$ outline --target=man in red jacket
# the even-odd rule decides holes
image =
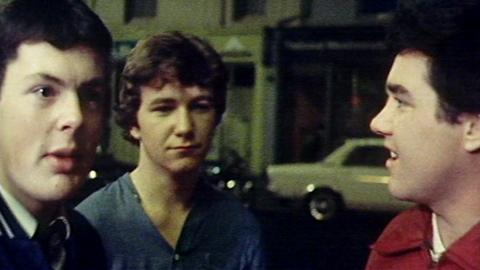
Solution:
[[[397,216],[387,227],[374,245],[366,269],[480,269],[480,32],[480,0],[412,0],[401,5],[394,19],[389,38],[396,56],[386,82],[387,101],[383,109],[371,122],[371,127],[374,132],[385,137],[385,145],[391,153],[386,165],[391,173],[389,188],[392,195],[399,199],[415,202],[420,205]]]

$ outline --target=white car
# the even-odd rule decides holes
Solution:
[[[318,220],[324,220],[329,219],[336,215],[340,210],[348,209],[384,211],[399,211],[411,207],[412,203],[400,201],[391,196],[388,189],[389,173],[385,167],[385,163],[389,156],[388,152],[383,146],[383,140],[376,138],[364,138],[360,139],[347,139],[345,143],[330,154],[322,162],[310,163],[298,163],[271,165],[267,167],[268,184],[267,189],[275,195],[283,199],[304,202],[303,206],[308,210],[312,217]]]

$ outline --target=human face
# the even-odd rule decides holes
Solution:
[[[387,90],[388,98],[383,110],[371,121],[371,130],[385,137],[385,145],[391,152],[391,156],[385,164],[392,174],[389,184],[390,191],[396,198],[428,204],[448,196],[450,185],[458,176],[462,150],[462,130],[461,125],[448,123],[438,117],[438,96],[429,82],[430,58],[419,52],[407,52],[396,57],[387,79]]]
[[[102,63],[93,51],[85,47],[76,47],[66,50],[60,50],[45,42],[24,43],[18,47],[17,57],[8,63],[0,95],[0,184],[32,211],[44,205],[63,201],[79,189],[84,182],[95,155],[96,148],[99,143],[103,124],[103,100],[106,96],[106,89]]]
[[[150,85],[141,87],[141,104],[137,113],[138,126],[131,128],[131,135],[140,142],[140,151],[139,168],[147,167],[174,175],[196,171],[203,161],[209,149],[215,127],[215,112],[212,91],[196,86],[185,87],[177,83],[168,83],[160,86]]]

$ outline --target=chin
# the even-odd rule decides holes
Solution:
[[[199,161],[196,159],[182,159],[184,160],[179,160],[170,163],[165,166],[168,170],[174,173],[189,173],[194,171],[198,171],[201,165],[201,161]]]
[[[405,189],[403,188],[405,187],[400,184],[402,183],[396,183],[396,180],[392,177],[388,186],[389,191],[391,195],[395,198],[399,200],[408,200],[408,195]]]
[[[66,177],[66,179],[62,179],[58,182],[56,184],[54,187],[51,187],[52,193],[51,192],[51,197],[61,200],[68,199],[72,197],[78,193],[81,188],[85,183],[84,178],[83,179],[77,176],[75,177]]]

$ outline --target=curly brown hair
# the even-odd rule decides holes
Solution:
[[[123,136],[133,143],[138,144],[137,140],[130,135],[131,128],[137,125],[137,112],[141,103],[141,87],[148,84],[154,80],[160,80],[162,84],[177,82],[184,86],[198,86],[212,90],[214,98],[217,125],[219,123],[225,109],[228,75],[225,65],[220,56],[209,43],[196,36],[175,31],[156,34],[138,42],[128,57],[122,75],[123,80],[117,104],[115,105],[117,123],[123,128]]]

